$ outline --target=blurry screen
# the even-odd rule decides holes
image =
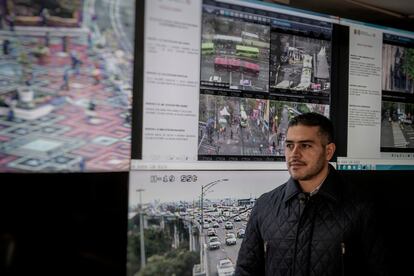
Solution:
[[[1,1],[0,42],[2,46],[0,57],[0,171],[14,172],[99,171],[125,171],[129,169],[130,149],[131,108],[134,50],[135,0],[85,1],[30,1]]]

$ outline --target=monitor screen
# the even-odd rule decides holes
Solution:
[[[144,275],[163,275],[165,271],[172,275],[192,275],[193,271],[203,275],[217,275],[220,260],[227,259],[231,261],[230,267],[234,269],[251,210],[257,198],[281,185],[287,181],[289,177],[287,171],[227,171],[223,172],[211,171],[132,171],[130,175],[128,215],[127,275],[134,275],[138,272]]]
[[[128,171],[130,161],[131,107],[134,56],[135,1],[79,1],[30,1],[1,1],[0,10],[2,15],[0,29],[0,40],[2,47],[0,62],[0,172],[64,172],[101,171]]]
[[[339,20],[332,17],[310,13],[263,2],[223,0],[219,1],[207,0],[186,2],[152,1],[145,2],[143,85],[141,91],[143,99],[141,144],[132,153],[132,169],[250,169],[256,165],[262,169],[284,169],[284,140],[288,122],[292,117],[307,111],[314,111],[330,117],[331,92],[331,68],[335,61],[332,54],[332,42],[333,24]]]
[[[408,31],[392,29],[386,27],[376,26],[344,19],[340,22],[349,28],[349,56],[348,63],[349,67],[348,78],[349,86],[348,90],[347,125],[347,152],[345,156],[338,157],[338,168],[349,169],[377,169],[381,170],[396,169],[414,169],[414,149],[413,122],[412,118],[414,103],[412,78],[413,72],[411,63],[414,46],[414,34]]]

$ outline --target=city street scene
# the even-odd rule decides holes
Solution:
[[[269,74],[270,30],[268,26],[250,23],[229,17],[223,17],[205,12],[203,15],[201,55],[201,83],[216,86],[225,85],[226,88],[251,91],[268,92]]]
[[[189,275],[198,276],[233,275],[239,250],[244,237],[251,210],[257,198],[262,194],[272,190],[287,181],[289,176],[287,171],[228,171],[224,172],[204,171],[155,171],[132,171],[130,175],[128,229],[127,264],[127,276],[157,275]]]
[[[414,48],[408,48],[384,43],[383,45],[382,66],[383,70],[382,79],[382,89],[388,91],[400,92],[412,94],[414,93],[414,87],[413,83],[414,73]]]
[[[270,73],[270,86],[276,93],[279,89],[293,91],[308,91],[318,93],[322,95],[329,96],[330,88],[331,47],[331,42],[327,40],[314,39],[314,38],[276,32],[271,32],[271,50]]]
[[[0,42],[3,48],[0,57],[0,171],[14,172],[27,171],[41,172],[60,171],[124,171],[129,169],[131,130],[131,110],[132,96],[135,0],[107,0],[103,1],[87,0],[15,0],[0,2]]]
[[[289,121],[294,117],[303,113],[311,112],[315,112],[323,115],[329,118],[330,112],[329,105],[318,104],[304,103],[295,102],[277,101],[270,101],[270,131],[269,142],[271,150],[273,155],[280,156],[284,156],[284,150],[286,135],[287,130]]]
[[[249,98],[244,98],[220,96],[201,94],[200,99],[199,132],[199,140],[198,155],[255,156],[261,156],[270,155],[270,151],[268,145],[268,121],[269,115],[268,100]]]
[[[381,147],[390,148],[414,148],[414,131],[413,124],[414,104],[412,103],[389,102],[383,101],[382,104],[381,132]]]

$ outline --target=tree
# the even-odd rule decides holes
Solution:
[[[198,254],[195,252],[191,252],[183,248],[178,248],[180,249],[173,250],[162,256],[156,255],[148,259],[148,263],[145,268],[139,272],[138,276],[150,276],[159,275],[172,276],[170,275],[191,276],[192,274],[192,269],[195,264],[199,262],[198,258]]]
[[[410,48],[408,49],[406,49],[406,59],[403,65],[403,68],[407,75],[410,79],[414,79],[414,49]]]
[[[157,228],[150,228],[144,230],[145,244],[145,251],[149,261],[151,256],[158,255],[162,255],[169,251],[171,247],[172,242],[172,238],[170,233],[161,229]],[[132,231],[132,232],[128,239],[127,252],[127,257],[128,261],[127,266],[127,275],[131,276],[141,269],[140,262],[140,231]],[[140,229],[137,226],[136,229]]]

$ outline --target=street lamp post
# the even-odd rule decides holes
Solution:
[[[205,243],[204,238],[204,206],[203,202],[204,200],[204,196],[209,189],[218,183],[228,181],[228,179],[220,179],[218,180],[217,180],[201,186],[200,206],[201,208],[201,229],[200,234],[201,239],[200,248],[200,265],[203,270],[204,270],[205,264],[203,256],[204,247]]]
[[[141,268],[144,268],[146,264],[145,252],[144,235],[143,217],[142,198],[142,192],[146,190],[142,189],[138,189],[135,191],[139,192],[140,196],[139,206],[140,218],[140,240],[141,264]]]
[[[228,179],[220,179],[218,180],[217,180],[201,186],[201,222],[201,228],[202,232],[204,228],[204,218],[203,213],[204,215],[204,208],[203,206],[204,196],[209,189],[218,183],[228,181]]]

